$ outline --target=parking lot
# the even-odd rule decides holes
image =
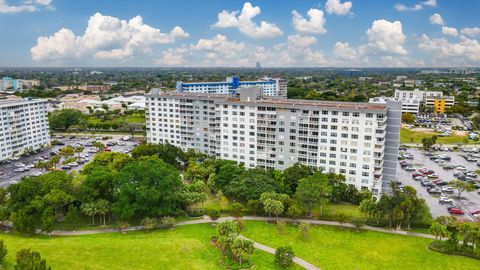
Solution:
[[[26,157],[21,157],[17,160],[13,160],[8,163],[0,165],[0,187],[5,187],[12,183],[20,181],[22,177],[32,175],[40,175],[46,173],[46,170],[42,169],[33,168],[34,163],[42,159],[46,160],[51,158],[52,154],[66,146],[72,146],[79,143],[83,148],[82,156],[85,157],[81,159],[86,163],[80,163],[77,165],[70,168],[63,168],[67,171],[76,170],[81,170],[84,164],[88,163],[93,157],[95,148],[91,146],[92,142],[97,141],[107,145],[108,143],[116,145],[107,146],[113,152],[119,152],[128,153],[138,144],[138,140],[134,139],[130,139],[127,141],[123,141],[121,135],[109,135],[110,138],[90,137],[73,136],[69,137],[59,138],[53,137],[51,141],[56,140],[62,143],[64,145],[55,145],[36,153]],[[24,171],[18,170],[20,168],[26,169]],[[63,167],[60,163],[57,167]],[[22,164],[27,166],[19,166]],[[27,168],[28,164],[31,168]]]
[[[456,196],[456,189],[454,193],[447,193],[443,191],[439,194],[432,195],[427,191],[427,187],[422,186],[421,182],[412,178],[412,174],[416,171],[408,171],[402,168],[398,163],[398,180],[404,185],[412,186],[416,189],[419,196],[425,199],[434,217],[445,215],[449,215],[447,207],[451,206],[459,208],[465,212],[464,217],[472,221],[476,218],[469,213],[480,208],[480,199],[479,188],[472,192],[463,192],[458,200]],[[417,171],[421,168],[426,168],[433,171],[437,177],[431,177],[447,182],[458,178],[453,174],[459,170],[453,169],[445,169],[438,163],[431,160],[430,157],[425,155],[425,151],[411,148],[405,152],[412,154],[413,159],[405,159],[410,162]],[[455,166],[463,165],[467,171],[474,171],[480,169],[477,164],[474,158],[469,162],[462,156],[468,154],[460,151],[455,152],[445,151],[436,151],[434,155],[443,155],[450,158],[450,161],[445,161],[443,164]],[[447,196],[453,200],[453,204],[439,204],[439,196]],[[444,183],[447,187],[449,183]],[[435,186],[440,189],[443,187]],[[479,182],[475,180],[477,184]]]

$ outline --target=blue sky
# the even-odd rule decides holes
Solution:
[[[0,35],[2,36],[0,66],[254,66],[257,61],[264,66],[307,66],[322,67],[329,66],[352,67],[375,66],[480,66],[480,0],[432,0],[418,1],[404,0],[394,1],[380,0],[268,1],[229,1],[213,0],[207,1],[89,0],[74,1],[62,0],[0,0]]]

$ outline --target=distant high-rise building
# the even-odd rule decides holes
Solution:
[[[0,134],[0,160],[8,159],[21,154],[27,151],[31,151],[39,149],[50,144],[50,138],[48,121],[47,116],[47,100],[28,99],[24,100],[10,99],[5,100],[0,100],[0,114],[2,117],[0,124],[0,130],[3,130]]]
[[[261,69],[262,68],[260,62],[256,62],[256,69]]]

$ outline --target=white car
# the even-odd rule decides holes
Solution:
[[[26,165],[22,163],[17,163],[16,162],[15,167],[23,167]]]
[[[450,186],[446,186],[442,187],[442,192],[448,193],[452,193],[454,192],[454,188]]]
[[[17,184],[19,182],[15,181],[11,181],[8,183],[13,184]]]
[[[24,172],[25,170],[25,168],[24,167],[21,167],[17,168],[13,171],[18,172]]]
[[[439,198],[439,203],[443,204],[445,203],[449,204],[453,203],[453,200],[447,197],[443,197],[443,196]]]

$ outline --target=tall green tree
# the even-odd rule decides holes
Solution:
[[[114,182],[114,194],[113,213],[122,220],[129,220],[135,217],[150,216],[156,216],[175,215],[186,205],[182,199],[182,191],[184,187],[177,170],[172,166],[157,158],[149,158],[132,162],[128,164],[120,170]]]
[[[287,192],[288,194],[293,195],[298,185],[298,181],[303,178],[305,178],[313,174],[314,173],[313,169],[308,166],[299,163],[295,163],[295,164],[289,167],[283,171],[283,172],[285,179],[285,184],[288,188]]]
[[[58,130],[62,130],[66,131],[72,126],[77,125],[81,125],[86,124],[86,117],[81,111],[74,109],[64,109],[58,110],[53,112],[49,114],[49,125],[51,129]]]
[[[451,180],[449,184],[455,189],[457,190],[457,198],[459,198],[463,192],[471,192],[475,190],[475,188],[473,184],[471,183],[458,180]]]
[[[295,197],[301,206],[304,206],[310,216],[313,207],[320,203],[322,199],[328,198],[332,190],[326,175],[319,172],[316,173],[306,178],[300,179],[298,186],[296,190]]]

